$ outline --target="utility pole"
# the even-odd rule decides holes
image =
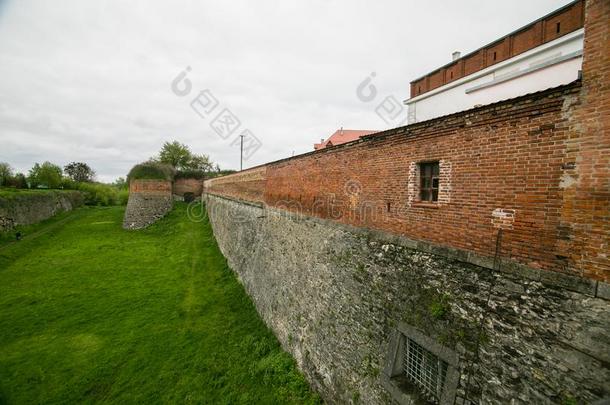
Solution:
[[[244,136],[242,133],[240,136],[240,171],[244,170],[243,169],[243,142]]]

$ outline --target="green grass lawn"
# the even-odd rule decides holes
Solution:
[[[227,265],[216,244],[209,223],[193,223],[186,218],[186,205],[179,205],[164,219],[144,231],[126,231],[121,228],[123,208],[83,208],[27,231],[23,241],[0,245],[0,403],[22,404],[41,403],[316,403],[320,400],[310,389],[291,357],[282,350],[274,336],[259,318],[251,301]]]

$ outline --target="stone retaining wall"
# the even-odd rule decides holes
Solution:
[[[311,383],[328,403],[391,403],[393,392],[399,392],[405,404],[417,397],[417,388],[405,387],[397,390],[387,366],[392,339],[399,325],[409,325],[457,356],[458,383],[454,393],[457,404],[469,403],[587,403],[609,395],[610,365],[610,309],[605,283],[580,284],[578,280],[562,274],[515,267],[501,255],[495,264],[481,258],[481,266],[474,265],[476,258],[455,250],[327,220],[300,215],[283,210],[207,194],[205,198],[209,218],[221,250],[253,299],[260,315],[276,334],[285,349],[293,355]]]
[[[141,229],[150,225],[166,215],[171,209],[173,205],[172,189],[172,185],[171,181],[159,180],[132,180],[130,183],[129,198],[125,212],[123,223],[123,227],[127,229]]]
[[[47,191],[37,190],[16,192],[8,197],[0,197],[0,231],[11,231],[15,226],[22,225],[28,225],[40,222],[49,218],[60,212],[69,211],[83,205],[84,200],[81,192],[77,191],[69,191],[51,190]]]

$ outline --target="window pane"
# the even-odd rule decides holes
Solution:
[[[429,201],[430,194],[428,190],[426,189],[422,189],[421,192],[421,200],[424,201]]]
[[[440,184],[439,173],[440,170],[438,162],[431,162],[427,163],[419,163],[420,189],[420,201],[437,201],[438,197],[438,189]]]

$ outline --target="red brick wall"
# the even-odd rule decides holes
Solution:
[[[509,38],[504,38],[504,39],[491,46],[486,49],[485,56],[485,66],[489,66],[502,61],[509,58],[510,54],[509,43]],[[495,59],[493,58],[495,54]]]
[[[168,194],[172,194],[172,185],[171,181],[162,180],[144,179],[139,179],[135,180],[132,180],[129,185],[129,193],[149,193]]]
[[[203,190],[203,179],[185,178],[179,178],[174,180],[173,189],[173,193],[182,196],[188,192],[192,193],[196,196],[200,196]]]
[[[539,21],[538,23],[531,25],[524,29],[518,32],[512,36],[512,46],[513,54],[517,55],[542,44],[543,41],[542,36],[543,35],[542,30],[543,23]]]
[[[206,180],[204,183],[204,190],[209,193],[227,196],[243,200],[259,202],[263,202],[263,196],[266,177],[266,166],[260,166],[223,177]]]
[[[428,91],[427,84],[427,77],[418,81],[411,83],[411,96],[413,97],[419,94],[423,94],[424,92]]]
[[[501,226],[505,228],[502,255],[532,267],[565,271],[577,265],[556,257],[555,245],[561,206],[560,189],[568,132],[564,102],[567,97],[576,97],[580,87],[573,85],[554,92],[548,92],[470,112],[394,130],[353,146],[332,149],[268,165],[265,198],[267,204],[292,209],[300,209],[307,214],[359,226],[364,226],[472,251],[487,256],[494,256],[496,230]],[[440,161],[441,174],[439,202],[434,205],[419,203],[417,163],[433,160]]]
[[[610,126],[610,54],[607,49],[610,39],[610,0],[588,0],[586,7],[586,23],[583,68],[583,83],[581,97],[576,103],[570,122],[569,138],[566,142],[566,155],[564,160],[570,163],[570,169],[565,171],[564,183],[568,184],[562,196],[563,200],[557,244],[558,254],[568,257],[570,262],[579,263],[582,273],[597,279],[608,280],[610,271],[610,135],[607,131]]]
[[[461,61],[448,66],[446,69],[446,83],[448,83],[461,77],[462,76],[461,72],[461,68],[462,66]]]
[[[583,7],[583,2],[579,2],[559,13],[544,20],[544,42],[550,41],[582,27],[583,25],[583,17],[582,13]],[[559,22],[559,32],[557,32],[557,25]]]
[[[444,69],[441,69],[434,73],[430,74],[429,79],[429,89],[431,90],[438,87],[442,86],[444,83]]]
[[[504,229],[501,256],[532,267],[568,273],[610,282],[610,137],[607,133],[610,113],[610,61],[605,46],[609,40],[608,26],[610,2],[606,0],[591,0],[587,3],[583,81],[492,105],[384,132],[359,143],[327,149],[206,182],[206,191],[293,210],[358,226],[363,226],[462,249],[486,256],[494,256],[497,229]],[[440,161],[440,190],[438,203],[432,205],[418,202],[418,162]]]
[[[482,53],[482,51],[478,51],[464,58],[464,76],[474,73],[480,70],[484,67]]]

